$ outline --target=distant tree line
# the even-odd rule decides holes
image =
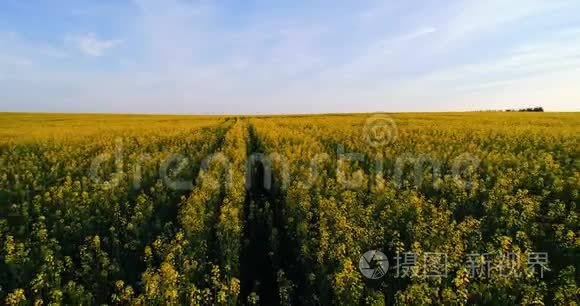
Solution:
[[[529,107],[531,108],[513,109],[508,109],[504,111],[508,112],[544,112],[544,111],[543,107]]]
[[[482,110],[479,112],[544,112],[544,111],[543,107],[539,106],[540,107],[533,107],[517,109],[496,110]]]

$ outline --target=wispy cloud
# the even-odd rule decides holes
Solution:
[[[94,33],[88,33],[80,35],[70,36],[66,38],[66,41],[70,41],[80,52],[87,56],[96,57],[103,56],[106,51],[120,45],[123,41],[119,39],[101,39],[97,37]]]
[[[467,40],[477,39],[483,35],[497,33],[523,23],[533,18],[538,18],[545,19],[554,13],[564,11],[569,9],[573,10],[576,5],[573,0],[512,0],[508,1],[500,0],[492,0],[484,1],[471,0],[460,2],[447,8],[453,13],[442,21],[442,37],[434,47],[443,52],[463,43]],[[551,16],[552,19],[557,17]]]
[[[16,40],[20,37],[19,33],[18,33],[14,31],[4,31],[0,30],[0,42],[11,42]]]
[[[507,81],[513,81],[519,78],[527,78],[556,71],[566,71],[580,68],[580,54],[578,54],[580,43],[576,38],[577,36],[566,33],[554,33],[552,38],[521,43],[492,58],[480,62],[454,66],[444,69],[434,71],[429,74],[426,79],[436,82],[443,82],[459,84],[466,81],[477,83],[482,82],[486,84],[503,84]]]
[[[28,66],[32,64],[32,60],[30,58],[23,56],[18,55],[2,54],[0,52],[0,67],[7,66]]]
[[[132,112],[144,110],[150,112],[300,112],[461,109],[461,105],[472,98],[485,108],[494,107],[485,101],[537,99],[552,96],[567,99],[580,93],[573,85],[574,73],[580,69],[580,59],[577,54],[580,31],[571,29],[580,26],[574,13],[579,8],[577,0],[454,1],[443,3],[436,0],[400,2],[383,1],[354,4],[342,2],[327,10],[314,2],[298,1],[289,8],[265,2],[255,6],[240,6],[228,1],[150,0],[132,0],[121,3],[80,3],[76,9],[62,8],[63,16],[40,16],[57,22],[67,19],[57,27],[61,32],[52,29],[29,31],[30,26],[10,27],[21,33],[0,32],[0,61],[13,63],[0,71],[24,88],[30,84],[41,84],[54,100],[80,100],[89,110]],[[13,91],[12,101],[32,101],[27,92],[5,85],[4,92]],[[532,84],[537,87],[533,97],[525,87]],[[26,63],[26,58],[33,64],[18,66],[14,63]],[[75,28],[66,28],[71,19]],[[103,93],[102,86],[112,89]],[[101,57],[108,60],[86,60]]]
[[[434,27],[425,27],[419,29],[414,32],[409,33],[404,35],[399,39],[402,40],[407,40],[416,38],[421,36],[430,34],[436,32],[437,29]]]
[[[438,30],[434,27],[422,27],[415,30],[381,40],[374,46],[378,46],[380,48],[387,48],[392,49],[396,48],[399,49],[406,46],[409,42],[413,40],[436,32]]]

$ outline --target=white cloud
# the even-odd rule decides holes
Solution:
[[[508,1],[502,0],[493,0],[481,1],[473,0],[471,1],[463,1],[449,7],[452,14],[448,16],[447,20],[443,21],[444,26],[441,27],[442,36],[437,45],[432,47],[442,52],[446,52],[452,47],[465,42],[465,40],[476,38],[485,33],[497,33],[510,26],[534,18],[555,18],[551,14],[573,8],[575,0],[512,0]]]
[[[220,2],[172,0],[131,0],[127,11],[116,16],[119,32],[106,36],[101,32],[73,35],[41,49],[42,45],[16,33],[0,32],[0,57],[0,69],[5,78],[35,82],[64,101],[81,100],[88,110],[131,112],[145,111],[172,112],[306,112],[400,110],[432,110],[504,108],[504,104],[520,101],[545,105],[542,100],[554,100],[552,108],[570,108],[579,91],[574,85],[574,73],[580,72],[579,41],[580,28],[570,29],[558,36],[554,33],[534,32],[536,22],[554,24],[554,28],[570,28],[552,17],[568,10],[566,4],[575,0],[524,0],[479,2],[470,0],[442,5],[437,0],[429,0],[419,5],[382,2],[358,14],[350,10],[339,18],[315,18],[258,10],[229,22],[231,10]],[[105,56],[121,44],[131,51],[131,61],[120,56],[116,69],[109,69],[96,60],[77,68],[75,61],[56,61],[75,52],[91,57]],[[72,14],[108,17],[109,8],[97,5],[72,12]],[[508,26],[527,34],[511,38],[514,31],[503,35]],[[14,63],[26,64],[26,60],[15,55],[33,59],[32,65],[15,67]],[[26,91],[8,88],[18,97],[27,95]],[[4,62],[12,62],[11,66],[1,67],[4,53]],[[102,86],[112,89],[103,93]],[[580,27],[571,18],[569,23]]]
[[[20,38],[20,34],[18,32],[12,31],[6,31],[0,30],[0,42],[6,42],[4,43],[11,42],[12,42]]]
[[[7,66],[28,66],[32,65],[32,60],[26,57],[18,55],[2,54],[0,54],[0,67]]]
[[[400,38],[402,40],[406,40],[413,39],[418,37],[436,32],[437,29],[433,27],[424,27],[426,28],[421,28],[417,30],[416,31],[405,35]]]
[[[382,78],[389,78],[392,74],[392,69],[404,62],[409,60],[410,54],[416,54],[413,49],[420,44],[422,39],[428,39],[438,30],[434,27],[421,27],[410,31],[381,39],[360,48],[361,50],[354,56],[335,66],[331,66],[328,70],[318,75],[320,81],[328,84],[333,87],[337,85],[336,81],[347,81],[349,87],[356,80],[360,81],[356,84],[362,83],[366,86],[374,86],[371,84],[378,81]]]
[[[124,41],[117,39],[110,39],[112,40],[102,39],[98,38],[94,33],[87,33],[87,34],[75,36],[67,38],[67,40],[73,43],[77,49],[85,55],[95,57],[99,57],[103,55],[108,50],[120,45]]]
[[[575,40],[573,36],[565,35],[559,35],[556,32],[555,39],[534,41],[518,45],[498,56],[493,59],[470,64],[453,66],[449,68],[432,72],[426,79],[430,81],[439,82],[457,83],[466,81],[477,83],[481,82],[485,84],[502,84],[506,82],[557,71],[567,71],[580,68],[580,56],[577,51],[580,49],[580,42]]]

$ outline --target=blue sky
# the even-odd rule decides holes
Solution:
[[[87,0],[1,0],[0,5],[0,111],[167,113],[278,113],[448,111],[514,108],[540,105],[550,111],[580,111],[580,0],[400,1],[285,1]]]

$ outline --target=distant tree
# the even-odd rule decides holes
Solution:
[[[506,109],[505,112],[544,112],[544,111],[543,107],[539,106],[537,107],[533,107],[517,109]]]

